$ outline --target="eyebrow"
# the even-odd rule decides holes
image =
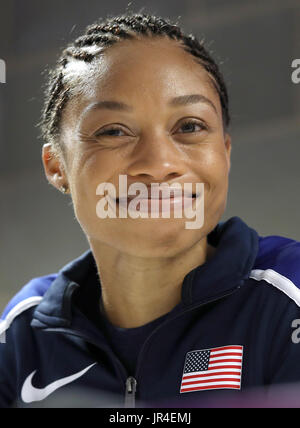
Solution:
[[[191,104],[199,103],[199,102],[207,104],[211,106],[215,111],[217,114],[217,110],[215,106],[212,101],[203,95],[199,94],[193,94],[189,95],[179,96],[170,100],[168,104],[171,106],[183,106]]]
[[[215,106],[212,101],[203,95],[199,94],[191,94],[189,95],[177,96],[168,101],[168,105],[172,107],[184,106],[192,104],[200,103],[204,103],[212,107],[217,114],[217,110]],[[132,107],[122,102],[108,100],[99,101],[94,103],[88,107],[88,111],[93,110],[106,109],[116,111],[125,111],[129,112],[134,111]]]

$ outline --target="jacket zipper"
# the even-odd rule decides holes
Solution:
[[[124,407],[127,408],[135,408],[135,395],[136,391],[137,383],[136,379],[132,376],[129,376],[126,381],[126,385],[125,398]]]
[[[184,311],[181,312],[172,318],[165,321],[155,329],[152,332],[148,337],[144,343],[138,356],[138,361],[135,376],[126,377],[125,386],[125,395],[124,408],[135,408],[135,404],[137,384],[137,380],[138,374],[140,370],[142,358],[141,358],[144,351],[152,336],[163,326],[169,322],[190,311],[197,308],[221,299],[228,296],[232,294],[240,288],[240,285],[229,292],[217,297],[197,305],[190,307]],[[83,339],[99,348],[99,344],[84,335],[80,334],[80,332],[65,328],[48,328],[43,331],[51,331],[56,332],[58,331],[74,335]],[[122,364],[118,358],[114,354],[113,357],[118,364],[118,365],[123,373],[126,373]],[[105,347],[105,350],[110,353],[109,349]]]

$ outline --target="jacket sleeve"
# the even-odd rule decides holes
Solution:
[[[31,332],[30,324],[35,306],[39,304],[47,290],[58,274],[54,273],[45,276],[33,278],[20,289],[20,290],[8,303],[1,316],[0,325],[0,408],[7,407],[14,407],[18,402],[18,392],[20,388],[20,376],[22,377],[22,371],[24,366],[28,361]]]
[[[269,366],[268,381],[268,385],[287,384],[298,384],[300,391],[300,307],[288,297],[284,297],[285,304],[276,308],[277,315],[275,312],[272,335],[270,336],[271,343],[268,368]]]

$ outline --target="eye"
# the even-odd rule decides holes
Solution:
[[[181,125],[179,129],[183,128],[186,130],[183,132],[178,132],[181,133],[191,133],[200,132],[208,129],[206,125],[202,122],[195,120],[185,120]],[[201,129],[195,130],[195,129],[197,127]]]
[[[119,132],[125,132],[119,127],[115,126],[112,126],[105,128],[98,131],[94,134],[96,138],[97,137],[103,136],[107,136],[118,137],[123,135],[118,135]]]

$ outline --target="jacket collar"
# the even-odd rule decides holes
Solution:
[[[184,308],[197,305],[227,293],[235,288],[240,287],[249,276],[257,255],[259,243],[259,236],[255,230],[246,225],[239,217],[235,216],[224,222],[220,222],[207,237],[209,243],[217,248],[211,259],[191,271],[185,276],[182,287],[182,299],[180,303]],[[66,327],[71,325],[73,310],[72,296],[79,287],[86,297],[93,299],[101,299],[101,288],[94,257],[90,249],[60,269],[57,276],[45,294],[41,302],[34,311],[32,326],[43,328],[52,327]]]
[[[197,267],[186,275],[182,289],[182,300],[187,305],[193,305],[198,302],[210,300],[228,292],[233,289],[242,286],[244,282],[249,276],[258,253],[259,245],[259,237],[256,231],[250,227],[238,217],[235,216],[226,221],[219,223],[215,228],[207,237],[208,243],[217,248],[212,258],[202,265]]]

